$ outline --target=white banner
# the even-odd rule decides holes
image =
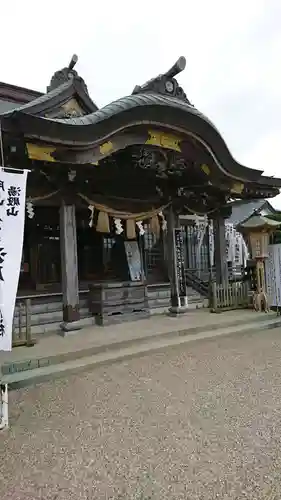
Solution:
[[[276,244],[274,245],[269,245],[269,255],[265,262],[267,293],[270,306],[281,307],[281,244]]]
[[[206,215],[203,222],[199,222],[196,219],[197,237],[196,258],[196,265],[198,268],[200,273],[201,266],[200,264],[201,250],[206,232],[206,231],[208,224],[208,219]]]
[[[265,271],[266,285],[266,289],[269,305],[270,306],[276,305],[276,291],[275,268],[275,264],[274,260],[275,254],[273,245],[269,245],[268,253],[268,257],[265,262]]]
[[[210,263],[212,267],[214,264],[214,240],[213,227],[213,223],[214,222],[210,221],[209,232],[209,251]]]
[[[234,266],[246,266],[246,262],[249,257],[249,253],[247,247],[243,238],[242,234],[236,231],[232,223],[225,223],[226,248],[227,262],[232,262]],[[214,265],[214,241],[213,226],[214,225],[210,224],[209,233],[209,241],[210,257],[211,265]]]
[[[12,333],[13,319],[21,264],[23,245],[25,213],[26,184],[28,171],[12,173],[0,169],[0,351],[10,351],[12,348]]]

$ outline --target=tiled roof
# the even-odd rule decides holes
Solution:
[[[15,102],[14,102],[3,100],[0,99],[0,115],[4,113],[9,112],[19,107],[19,103]]]
[[[121,98],[92,113],[80,117],[64,119],[46,118],[37,117],[27,111],[31,108],[23,108],[11,113],[12,118],[19,123],[20,128],[28,135],[39,138],[46,137],[55,142],[57,140],[66,144],[93,144],[102,138],[108,136],[116,131],[138,123],[152,124],[157,122],[168,127],[176,126],[184,132],[190,132],[202,140],[220,162],[226,174],[241,180],[258,180],[263,172],[247,168],[235,161],[218,130],[210,120],[196,108],[186,102],[170,96],[151,93],[140,93]],[[2,126],[9,123],[4,121]]]
[[[231,223],[235,226],[241,223],[250,216],[256,211],[259,212],[264,207],[273,212],[275,211],[267,201],[263,199],[247,201],[237,201],[232,204],[232,213],[231,217],[227,219],[227,222]]]
[[[25,113],[44,115],[46,112],[60,104],[77,93],[81,96],[81,92],[80,88],[76,88],[75,81],[70,79],[64,83],[44,94],[24,104],[16,104],[16,102],[14,106],[5,106],[1,107],[1,100],[0,103],[0,115],[10,115],[12,112]],[[89,109],[93,111],[97,109],[96,105],[93,102],[88,95],[83,95],[82,99],[84,98]]]
[[[261,227],[272,227],[272,228],[280,226],[281,222],[279,221],[275,221],[266,217],[267,216],[258,215],[254,215],[249,217],[246,221],[238,225],[238,226],[241,230],[246,229],[257,229]]]

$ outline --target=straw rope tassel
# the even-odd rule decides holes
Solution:
[[[128,239],[136,239],[136,233],[135,220],[131,219],[127,219],[126,224],[126,234]]]
[[[150,221],[150,227],[152,232],[158,236],[160,233],[160,226],[158,216],[156,215],[157,216],[152,217]]]
[[[96,231],[98,232],[105,233],[110,233],[110,228],[109,217],[107,213],[100,211],[98,215],[97,223],[96,227]]]

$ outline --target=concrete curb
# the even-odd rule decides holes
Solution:
[[[159,352],[169,347],[173,347],[190,342],[202,341],[208,339],[215,340],[220,337],[224,337],[238,334],[240,335],[260,332],[267,329],[277,328],[281,326],[281,319],[274,318],[267,321],[257,321],[237,326],[227,327],[226,326],[208,331],[186,335],[171,335],[171,339],[158,335],[157,339],[151,338],[142,343],[132,342],[130,346],[122,347],[118,349],[110,349],[90,355],[61,363],[36,368],[36,369],[19,372],[3,376],[2,383],[8,383],[10,389],[16,389],[49,380],[52,380],[64,376],[90,370],[97,366],[105,365],[120,361],[125,361],[140,356]]]
[[[48,356],[40,356],[33,358],[28,358],[17,361],[7,361],[2,364],[0,373],[2,379],[7,375],[33,370],[44,367],[56,365],[70,361],[78,360],[82,358],[91,356],[132,346],[141,345],[144,343],[172,338],[179,336],[187,336],[202,333],[206,331],[207,326],[198,325],[194,327],[181,329],[176,329],[161,333],[157,333],[150,335],[143,335],[142,337],[128,338],[96,346],[90,346],[75,351],[71,351]],[[235,326],[252,324],[251,325],[262,323],[265,324],[269,321],[281,321],[276,317],[273,318],[266,315],[254,315],[250,318],[236,319],[228,322],[223,325],[219,324],[212,324],[211,328],[214,332],[222,328],[227,329]]]

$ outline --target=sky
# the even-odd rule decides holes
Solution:
[[[263,170],[266,175],[281,176],[280,138],[281,134],[281,0],[176,0],[144,0],[137,2],[126,0],[82,0],[78,2],[62,0],[44,2],[32,0],[14,0],[1,5],[0,23],[2,40],[0,81],[38,90],[44,92],[54,72],[67,65],[75,52],[79,58],[76,69],[86,82],[91,97],[100,107],[115,99],[130,94],[134,87],[168,70],[180,56],[185,56],[187,61],[186,70],[177,77],[190,101],[213,121],[221,133],[235,159],[246,166]],[[281,194],[271,202],[275,207],[281,209]]]

